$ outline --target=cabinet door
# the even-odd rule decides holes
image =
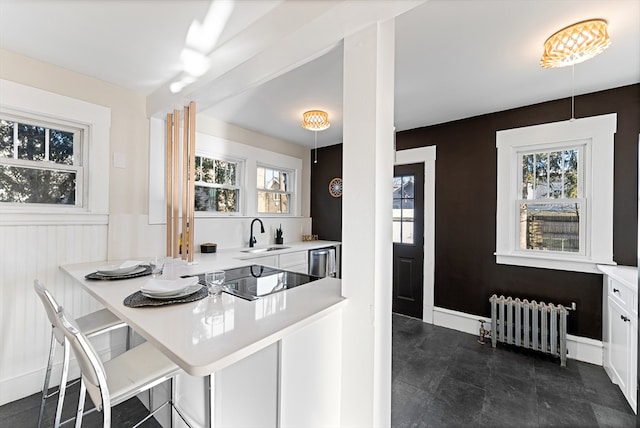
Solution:
[[[630,367],[631,356],[629,350],[631,345],[630,341],[631,329],[631,323],[624,320],[628,318],[626,312],[611,298],[609,298],[608,313],[609,335],[608,359],[610,363],[613,376],[612,381],[620,386],[621,390],[626,394],[629,385]]]
[[[278,267],[278,256],[276,255],[271,255],[267,256],[264,256],[247,259],[246,260],[251,262],[255,264],[274,267]]]

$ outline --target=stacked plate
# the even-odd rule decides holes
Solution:
[[[143,271],[148,267],[144,265],[141,265],[142,261],[136,261],[128,260],[120,264],[104,266],[96,270],[96,272],[98,275],[110,277],[115,277],[127,275],[132,275]]]
[[[153,299],[166,300],[175,299],[188,296],[200,290],[201,286],[198,282],[198,277],[190,277],[186,278],[180,278],[171,280],[165,279],[153,278],[147,281],[140,289],[142,295]]]

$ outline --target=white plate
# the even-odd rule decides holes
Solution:
[[[96,270],[101,275],[113,276],[129,274],[139,267],[141,263],[140,261],[126,261],[118,265],[105,266]]]
[[[113,277],[129,275],[137,274],[143,272],[148,267],[144,265],[139,265],[131,268],[123,268],[110,271],[100,270],[96,272],[98,275],[109,277]]]
[[[142,286],[140,291],[151,296],[174,296],[177,294],[198,283],[198,277],[188,277],[186,278],[172,279],[172,280],[157,278],[150,279]]]
[[[198,291],[202,288],[202,285],[198,283],[190,286],[180,292],[169,295],[165,295],[149,294],[141,290],[141,294],[149,298],[160,300],[167,300],[179,298],[188,296]]]

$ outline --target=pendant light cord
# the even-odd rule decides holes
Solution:
[[[571,119],[569,120],[574,121],[575,119],[575,64],[572,64],[572,84],[571,105]]]
[[[314,131],[314,141],[315,153],[315,157],[314,164],[317,164],[317,131]]]

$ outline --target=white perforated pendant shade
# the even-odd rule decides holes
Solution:
[[[303,119],[301,124],[303,128],[313,131],[321,131],[326,129],[330,127],[330,123],[326,112],[319,110],[310,110],[303,113]]]
[[[607,21],[600,19],[583,21],[561,29],[546,40],[544,44],[544,51],[540,63],[542,67],[549,68],[555,68],[567,66],[579,63],[587,60],[597,55],[603,51],[609,46],[610,42],[609,36],[607,30]]]

